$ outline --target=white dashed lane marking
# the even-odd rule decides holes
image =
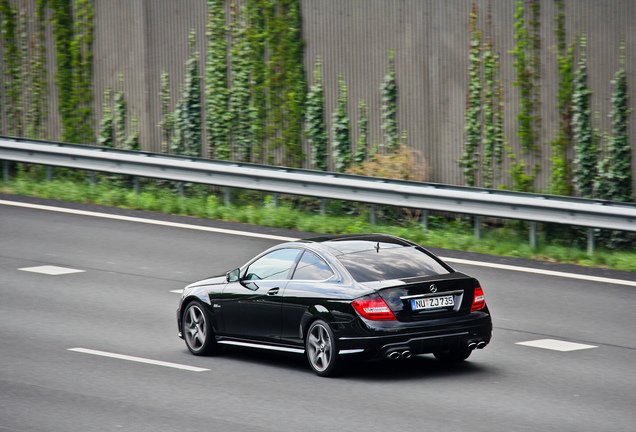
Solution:
[[[43,265],[45,266],[28,267],[17,269],[23,271],[57,276],[58,275],[62,275],[85,272],[85,270],[81,270],[77,269],[62,267],[50,265]]]
[[[599,348],[596,346],[583,344],[564,341],[552,339],[542,339],[538,340],[523,342],[519,342],[516,344],[520,345],[564,352],[574,351],[595,348]]]
[[[68,351],[94,355],[104,357],[135,362],[178,369],[195,372],[209,371],[209,369],[174,363],[126,355],[101,351],[82,348],[70,348]]]

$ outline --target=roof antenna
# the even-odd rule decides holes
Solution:
[[[380,245],[378,241],[377,244],[375,248],[377,253],[379,253],[380,247]]]

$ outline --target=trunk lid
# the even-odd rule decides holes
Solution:
[[[448,274],[389,281],[365,283],[367,287],[375,289],[394,314],[397,320],[405,322],[423,321],[457,315],[462,315],[470,313],[476,287],[480,286],[478,280],[461,273],[456,272]]]

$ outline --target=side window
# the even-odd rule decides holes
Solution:
[[[281,249],[269,253],[255,261],[247,268],[245,279],[250,280],[284,280],[289,279],[291,270],[300,251],[297,249]]]
[[[325,261],[315,254],[309,251],[305,251],[297,266],[293,276],[293,280],[324,280],[328,279],[334,274]]]

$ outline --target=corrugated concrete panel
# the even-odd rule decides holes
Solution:
[[[462,170],[457,163],[463,152],[469,40],[468,24],[472,0],[302,0],[307,82],[312,85],[314,65],[317,55],[322,57],[328,126],[336,105],[338,77],[341,73],[349,89],[349,109],[353,143],[357,140],[358,103],[363,99],[370,108],[370,143],[381,144],[384,140],[381,128],[381,84],[387,72],[389,50],[394,50],[399,99],[398,116],[399,129],[407,132],[409,145],[424,155],[430,168],[428,181],[463,185]],[[96,128],[103,113],[102,106],[106,88],[119,89],[119,73],[124,75],[123,87],[128,104],[129,122],[133,115],[139,118],[143,150],[161,151],[160,131],[157,126],[161,120],[160,91],[162,70],[170,74],[173,109],[179,98],[189,51],[188,34],[192,28],[196,31],[203,75],[205,63],[205,25],[207,14],[207,0],[95,0],[94,79]],[[500,55],[505,107],[504,130],[513,153],[523,156],[528,166],[542,165],[536,184],[539,191],[549,188],[551,147],[558,125],[556,98],[558,87],[555,26],[556,7],[553,0],[541,0],[541,156],[525,155],[520,151],[517,137],[518,89],[513,86],[516,74],[513,65],[514,27],[517,2],[510,0],[475,0],[479,13],[477,26],[485,32],[489,9],[492,15],[492,40]],[[599,113],[598,128],[610,132],[611,81],[619,65],[619,42],[625,40],[627,76],[632,106],[636,100],[636,3],[632,0],[565,0],[567,39],[574,42],[575,36],[585,33],[588,39],[589,83],[593,91],[592,108]],[[49,82],[49,139],[58,140],[61,132],[57,112],[57,90],[54,79],[54,47],[50,23],[47,27]],[[632,142],[636,142],[636,119],[633,115],[629,130]],[[504,173],[497,184],[510,185],[509,175]],[[34,1],[15,3],[26,6],[31,17]],[[503,169],[508,169],[510,160],[505,160]]]

